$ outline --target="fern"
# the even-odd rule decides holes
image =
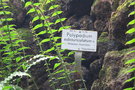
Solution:
[[[133,34],[135,32],[135,28],[133,25],[135,25],[135,19],[134,19],[130,21],[127,26],[133,26],[133,27],[126,32],[126,34]],[[128,79],[128,80],[125,81],[125,83],[129,82],[134,81],[134,87],[132,87],[124,89],[125,90],[134,90],[135,88],[135,76],[133,76],[133,77]],[[127,61],[126,60],[125,64],[130,65],[134,64],[135,63],[135,59],[131,59]],[[134,71],[135,73],[135,67],[133,66],[127,71],[125,72],[128,73],[134,73],[134,75],[135,75]],[[126,45],[129,45],[135,43],[135,38],[132,39],[126,42]],[[131,6],[135,6],[135,1],[131,1],[130,6],[129,4],[129,8]],[[132,16],[135,15],[135,11],[132,11],[131,14],[130,12],[128,16]],[[134,53],[135,51],[133,50],[134,51],[129,52],[129,54]]]
[[[8,5],[6,1],[8,0],[0,0],[0,9],[2,9],[2,11],[0,11],[0,16],[1,14],[2,18],[0,18],[0,23],[1,21],[0,28],[0,45],[2,46],[0,52],[0,57],[1,63],[0,63],[2,67],[0,68],[0,72],[2,72],[2,75],[0,77],[3,78],[9,75],[13,72],[18,70],[19,69],[23,67],[19,64],[23,63],[22,60],[23,60],[28,56],[26,55],[25,54],[25,50],[30,48],[26,47],[24,47],[22,43],[26,41],[21,39],[16,31],[15,26],[14,24],[11,24],[11,20],[12,21],[15,19],[11,18],[12,12],[10,11],[9,10],[10,7]],[[14,70],[12,69],[14,66]]]
[[[75,81],[74,82],[71,78],[71,74],[74,73],[68,69],[67,66],[66,61],[65,63],[65,58],[69,58],[66,56],[66,57],[61,53],[65,51],[66,50],[61,50],[60,47],[61,43],[58,41],[62,38],[58,36],[56,36],[56,33],[58,33],[62,31],[63,29],[67,29],[71,27],[69,26],[65,26],[61,23],[67,19],[65,18],[60,18],[60,16],[58,16],[64,12],[60,10],[57,9],[60,8],[60,5],[56,4],[54,4],[55,2],[55,0],[46,0],[46,2],[42,3],[39,2],[37,3],[32,2],[32,0],[27,2],[26,1],[25,8],[29,7],[30,8],[27,13],[28,14],[35,15],[33,19],[32,18],[32,23],[34,23],[38,21],[39,23],[35,25],[36,26],[31,25],[32,31],[34,34],[38,44],[40,48],[40,54],[48,57],[53,53],[55,52],[58,57],[59,60],[58,61],[54,66],[53,70],[57,70],[58,71],[56,72],[51,73],[49,66],[49,63],[45,60],[46,65],[47,69],[46,71],[48,71],[50,78],[54,79],[52,78],[56,77],[54,75],[54,73],[56,74],[63,73],[58,79],[57,77],[57,82],[54,82],[54,80],[50,80],[50,82],[54,89],[56,89],[55,84],[61,80],[65,79],[66,80],[65,84],[61,85],[62,87],[66,85],[69,86],[69,89],[72,90],[73,86],[72,88],[73,85],[72,85]],[[58,29],[53,29],[53,26],[57,25],[59,23],[63,26]],[[44,39],[39,39],[40,35],[43,35],[47,37]],[[43,46],[47,45],[49,43],[50,48],[43,48]],[[51,57],[49,61],[55,60],[57,58]],[[43,14],[47,11],[52,13],[45,15]],[[40,28],[45,29],[39,32]],[[51,19],[54,18],[59,18],[55,20],[53,20]],[[58,67],[62,67],[62,69],[57,69]],[[69,56],[73,54],[69,52]],[[44,9],[43,9],[44,7],[43,6],[47,7]]]

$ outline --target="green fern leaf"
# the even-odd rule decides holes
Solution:
[[[130,16],[135,14],[135,11],[132,11],[128,16],[129,18]]]
[[[52,15],[52,17],[56,16],[62,13],[64,11],[55,11]]]
[[[0,20],[3,22],[8,22],[13,21],[13,18],[5,18]]]
[[[53,37],[55,42],[56,41],[59,39],[61,39],[61,37]]]
[[[135,28],[133,28],[129,29],[126,33],[127,34],[131,34],[135,32]]]
[[[44,39],[40,42],[40,46],[42,44],[50,41],[50,37],[49,39]]]
[[[17,49],[18,51],[27,50],[25,49],[30,49],[30,47],[24,47],[25,46],[22,47]]]
[[[0,15],[8,15],[13,14],[9,11],[0,11]]]
[[[33,4],[31,1],[28,1],[27,3],[26,1],[25,8]]]
[[[50,10],[60,7],[60,5],[53,5],[48,9]]]
[[[10,90],[14,88],[11,86],[5,86],[1,89],[4,90]]]
[[[31,29],[34,30],[35,30],[40,28],[44,26],[43,25],[41,22],[41,24],[37,24],[34,28]]]
[[[128,26],[131,25],[135,24],[135,19],[134,19],[128,23]]]
[[[52,34],[58,31],[55,29],[53,29],[47,32],[50,34]]]
[[[68,56],[75,54],[75,51],[72,51],[68,53]]]
[[[44,24],[44,26],[49,27],[55,23],[49,22],[48,22]]]
[[[59,28],[59,32],[65,29],[70,29],[72,27],[70,26],[64,26]]]
[[[36,6],[40,6],[42,4],[40,3],[35,3],[32,5]]]
[[[33,18],[32,23],[40,19],[39,16],[37,16]]]
[[[35,8],[31,8],[27,13],[28,14],[32,13],[36,11]]]
[[[59,80],[66,79],[66,77],[58,77],[57,79]]]
[[[56,20],[55,23],[56,24],[62,22],[66,20],[66,18],[60,18]]]
[[[23,57],[18,57],[15,59],[17,63],[18,62],[22,59],[22,58]]]
[[[126,72],[129,73],[130,73],[135,71],[135,68],[131,68],[131,69]]]
[[[133,77],[129,79],[124,82],[125,83],[131,82],[131,81],[135,80],[135,77]]]
[[[135,0],[133,3],[132,1],[129,5],[129,7],[135,5]]]
[[[0,41],[0,45],[2,45],[3,43],[3,45],[8,43],[4,42],[2,42]],[[3,38],[0,39],[1,40]]]
[[[58,73],[63,73],[65,70],[63,68],[62,70],[58,70],[53,73],[53,75],[60,74]]]
[[[17,40],[13,43],[17,44],[23,42],[25,42],[25,40]]]
[[[126,41],[126,45],[135,43],[135,38],[131,40],[127,42]]]
[[[133,88],[125,88],[127,89],[123,89],[126,90],[133,90]]]
[[[48,4],[52,2],[56,0],[47,0],[46,3],[47,4]]]
[[[60,46],[64,43],[57,43],[54,45],[59,46]]]
[[[135,63],[135,59],[130,59],[132,60],[128,60],[127,62],[124,63],[127,64]]]
[[[45,30],[40,32],[36,35],[42,35],[48,32],[46,31]]]
[[[60,66],[62,64],[60,63],[56,63],[53,68],[53,70],[54,70]]]
[[[10,7],[6,5],[2,7],[0,7],[0,9],[4,9],[2,8],[6,9]]]
[[[44,52],[45,53],[43,54],[48,53],[55,50],[55,48],[53,47],[49,49]]]
[[[51,61],[59,58],[57,57],[59,56],[52,56],[54,57],[50,57],[49,61]]]
[[[127,54],[135,53],[135,50],[131,50],[133,51],[129,51]]]
[[[41,20],[45,20],[50,18],[50,16],[41,16],[40,18]]]

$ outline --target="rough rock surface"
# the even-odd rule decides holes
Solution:
[[[28,27],[29,24],[28,23],[29,18],[27,16],[29,15],[26,15],[26,9],[24,7],[24,3],[20,0],[10,0],[9,3],[10,9],[13,13],[13,17],[14,19],[13,23],[18,26],[17,27],[17,28],[24,27]]]
[[[107,1],[100,1],[98,2],[94,5],[92,7],[91,15],[91,19],[92,19],[94,24],[94,28],[97,32],[98,31],[99,36],[102,32],[108,32],[109,24],[109,20],[111,16],[112,9],[111,8],[111,4]]]
[[[62,9],[64,12],[64,16],[68,18],[74,15],[79,16],[80,17],[85,15],[89,15],[89,14],[91,7],[92,3],[93,5],[94,0],[82,0],[84,1],[80,0],[59,0],[60,4],[61,2]]]
[[[132,84],[123,84],[123,82],[132,76],[131,72],[130,74],[124,74],[124,71],[127,67],[128,69],[130,68],[126,65],[124,65],[124,62],[130,59],[131,59],[135,58],[134,54],[133,53],[131,54],[127,54],[127,52],[128,52],[132,49],[124,49],[126,50],[118,51],[113,51],[106,53],[106,54],[103,61],[104,61],[103,66],[102,64],[102,69],[100,71],[98,79],[94,81],[93,86],[92,84],[91,90],[123,90],[126,86],[127,88],[127,85],[132,87],[134,85]],[[132,48],[133,51],[135,48]]]
[[[120,5],[118,6],[117,10],[113,12],[111,18],[110,17],[110,22],[109,27],[110,25],[109,29],[110,35],[110,39],[114,39],[122,43],[125,43],[126,39],[126,37],[125,33],[128,29],[127,26],[128,22],[133,18],[129,18],[128,15],[131,11],[131,8],[128,8],[129,2],[126,0],[124,1],[126,2],[124,2]]]

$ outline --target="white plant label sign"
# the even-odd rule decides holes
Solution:
[[[62,49],[74,50],[79,51],[83,51],[96,52],[97,48],[97,32],[95,31],[78,30],[63,30],[62,33],[62,42],[63,44],[61,46]]]

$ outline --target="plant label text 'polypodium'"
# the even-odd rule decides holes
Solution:
[[[97,32],[95,31],[78,30],[63,30],[62,33],[62,42],[63,44],[61,46],[62,49],[74,50],[79,51],[83,51],[96,52],[97,46]]]

